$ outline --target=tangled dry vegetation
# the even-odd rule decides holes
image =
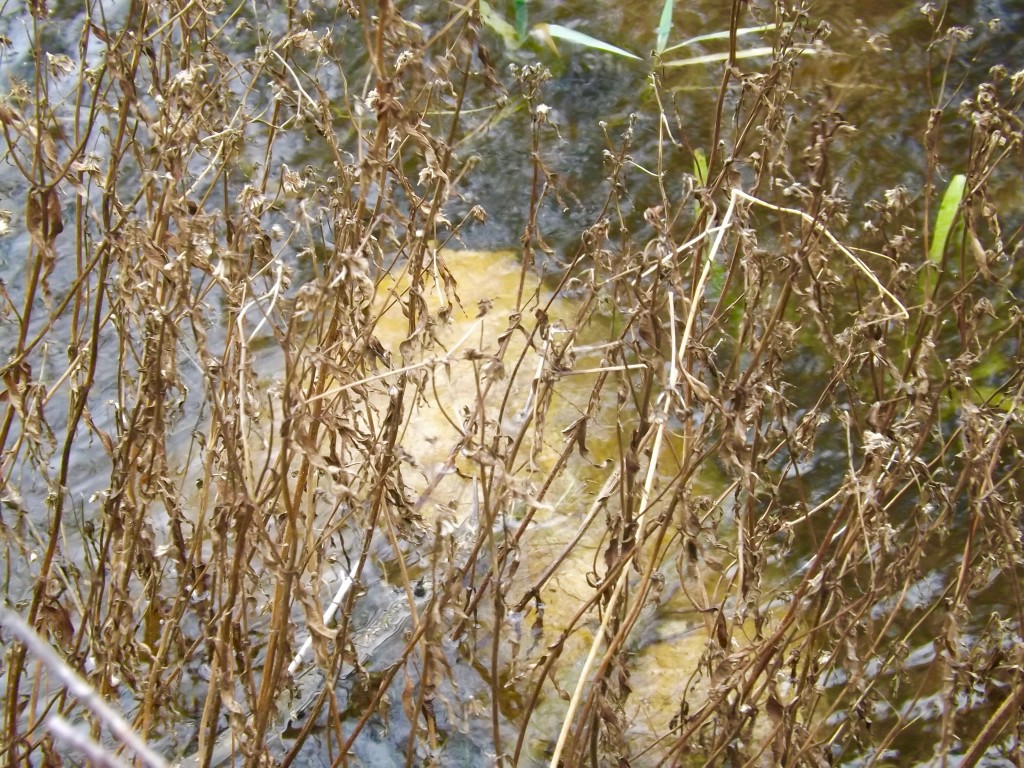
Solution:
[[[779,21],[771,63],[724,68],[712,135],[698,143],[656,74],[630,122],[608,129],[603,198],[574,250],[549,249],[538,213],[575,195],[545,158],[563,140],[544,101],[545,73],[536,66],[497,69],[474,3],[415,10],[387,3],[291,4],[281,13],[248,5],[132,1],[117,13],[98,3],[81,18],[31,2],[22,60],[8,52],[8,89],[0,105],[11,219],[2,299],[4,600],[90,684],[72,692],[4,613],[2,757],[8,765],[76,763],[93,738],[96,760],[162,760],[126,743],[94,700],[107,700],[163,759],[210,762],[226,744],[239,763],[361,764],[391,748],[395,764],[746,765],[906,764],[945,754],[1021,764],[1021,532],[1020,219],[1005,181],[1021,174],[1021,74],[996,69],[971,93],[938,92],[923,138],[917,189],[897,188],[865,206],[850,206],[835,168],[855,138],[839,113],[805,104],[794,73],[800,49],[825,32],[803,15],[734,1],[732,23]],[[505,255],[458,257],[463,233],[490,214],[462,196],[477,154],[515,109],[529,112],[522,162],[532,168],[532,186],[519,191],[526,218],[512,276]],[[359,656],[360,604],[381,588],[410,615],[392,640],[393,664]],[[311,663],[327,676],[296,723],[283,713],[296,685],[295,653],[312,636]],[[952,55],[964,34],[936,18],[934,50]],[[354,580],[333,617],[322,616],[340,573]],[[962,192],[942,200],[950,167],[964,172]],[[963,156],[948,156],[943,131],[967,136]],[[651,168],[633,162],[640,141],[655,147]]]

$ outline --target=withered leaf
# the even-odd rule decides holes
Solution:
[[[36,623],[37,630],[54,641],[61,646],[69,646],[74,640],[74,629],[69,612],[58,600],[48,599],[40,605]]]
[[[16,109],[5,104],[0,103],[0,123],[7,125],[19,130],[24,126],[24,121],[21,115]]]
[[[93,35],[97,37],[102,43],[109,45],[111,41],[105,30],[94,23],[90,23],[89,28]]]
[[[994,281],[995,277],[991,271],[989,261],[989,256],[981,242],[975,234],[971,231],[970,236],[970,244],[972,253],[979,271],[987,281]]]
[[[586,442],[587,438],[588,417],[584,415],[571,423],[570,425],[562,430],[563,435],[571,436],[577,447],[579,454],[584,457],[587,457],[589,453]]]
[[[48,251],[56,236],[64,230],[59,199],[55,189],[50,188],[43,190],[35,189],[29,193],[26,205],[26,224],[29,234],[40,249]]]
[[[453,303],[462,309],[462,304],[457,292],[457,281],[439,254],[435,258],[436,269],[443,282],[445,295],[449,303]]]
[[[47,133],[43,133],[41,137],[42,158],[47,171],[54,176],[59,176],[62,170],[59,162],[56,145],[52,137]],[[52,188],[48,191],[56,197],[54,190]]]

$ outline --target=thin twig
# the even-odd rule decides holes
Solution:
[[[164,759],[150,748],[135,732],[127,721],[102,698],[91,685],[74,670],[17,614],[9,609],[0,607],[0,623],[16,635],[62,683],[70,694],[82,701],[110,730],[123,743],[130,748],[146,763],[154,768],[167,768]]]

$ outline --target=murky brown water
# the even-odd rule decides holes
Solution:
[[[605,482],[619,471],[618,462],[605,462],[602,457],[617,455],[616,426],[628,427],[608,393],[588,437],[589,458],[575,456],[562,471],[519,545],[520,566],[504,590],[511,605],[535,588],[539,591],[507,628],[518,626],[522,636],[505,640],[520,649],[502,651],[514,677],[545,661],[549,645],[572,628],[555,673],[559,687],[572,689],[598,626],[595,618],[574,629],[572,618],[592,595],[607,541],[603,537],[603,512],[574,543],[578,531]],[[453,307],[451,324],[436,331],[440,346],[432,356],[433,360],[446,348],[445,365],[435,368],[437,399],[418,406],[401,443],[423,475],[415,480],[405,473],[428,525],[440,514],[453,526],[467,526],[465,537],[469,542],[481,501],[474,460],[461,458],[441,483],[432,482],[461,440],[449,418],[473,406],[487,375],[481,362],[497,352],[498,340],[515,312],[522,273],[521,263],[512,252],[453,251],[439,254],[459,282],[457,293],[463,308]],[[694,670],[707,640],[705,625],[677,581],[670,577],[657,602],[644,611],[645,630],[631,642],[638,695],[632,699],[628,719],[637,724],[635,738],[645,743],[650,734],[664,732],[689,677],[680,670]],[[601,328],[590,327],[577,343],[576,373],[560,378],[552,406],[545,412],[545,433],[529,432],[538,445],[530,449],[532,469],[524,466],[516,480],[523,491],[536,490],[564,448],[561,434],[578,416],[591,395],[594,377],[606,362],[592,349],[600,343]],[[535,407],[530,394],[543,357],[517,337],[504,354],[506,380],[487,401],[488,419],[502,418],[499,411],[506,388],[509,392],[503,416],[508,433],[514,436],[527,408]],[[530,719],[526,764],[541,764],[564,715],[564,701],[547,695]],[[538,297],[525,302],[521,312],[528,318],[536,306],[544,306],[554,326],[573,321],[574,302],[552,296],[542,285]],[[386,314],[376,328],[384,346],[398,345],[407,335],[407,320],[396,309]],[[503,706],[513,720],[529,689],[512,685]],[[448,303],[440,280],[427,292],[432,313]],[[484,698],[490,693],[480,680],[462,679],[463,691]],[[546,570],[571,542],[572,548],[553,575]],[[524,295],[530,298],[539,282],[527,272]],[[662,470],[668,482],[677,469],[669,459]],[[517,518],[505,521],[506,536],[516,530]],[[491,641],[486,630],[479,638],[481,653]],[[670,549],[664,559],[669,563],[678,552]],[[513,372],[511,362],[519,360],[521,365]]]

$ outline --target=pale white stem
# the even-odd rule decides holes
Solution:
[[[878,290],[882,294],[888,298],[897,308],[903,320],[909,319],[909,313],[899,300],[888,290],[881,283],[867,265],[837,240],[827,228],[816,219],[805,212],[797,209],[774,205],[761,200],[748,194],[735,187],[732,192],[731,201],[738,197],[774,211],[798,216],[823,235],[866,276]]]
[[[309,398],[306,402],[308,404],[372,382],[409,372],[438,365],[454,359],[454,352],[464,344],[468,338],[478,330],[481,324],[477,322],[463,335],[455,345],[450,348],[447,354],[397,369],[393,369],[343,385],[332,388],[316,396]]]
[[[90,765],[102,768],[125,768],[125,764],[86,734],[73,727],[69,722],[59,715],[51,713],[45,721],[46,728],[53,736],[55,741],[72,750],[76,750],[86,756]]]
[[[166,761],[148,746],[134,731],[129,723],[101,697],[95,689],[60,657],[55,650],[36,633],[17,613],[5,608],[0,608],[0,622],[22,641],[26,646],[64,686],[68,692],[88,707],[109,729],[114,736],[131,749],[148,765],[158,768],[166,768]]]
[[[571,376],[578,375],[604,373],[620,371],[637,370],[647,369],[647,364],[641,363],[637,364],[630,364],[609,366],[605,366],[574,370],[558,373],[559,377],[565,378]]]
[[[238,391],[240,397],[244,397],[247,390],[246,379],[248,347],[266,322],[278,299],[283,283],[283,268],[278,261],[276,271],[276,277],[274,285],[261,297],[252,299],[244,305],[236,320],[240,343],[240,363],[238,373]],[[253,330],[246,339],[243,326],[248,311],[270,296],[269,306],[261,312],[261,317]],[[252,485],[253,479],[250,473],[252,465],[250,448],[248,440],[242,440],[242,448],[247,481]],[[239,408],[242,434],[247,435],[247,408]]]
[[[575,714],[583,695],[589,676],[606,633],[608,623],[615,612],[615,607],[629,577],[633,562],[643,543],[645,516],[648,506],[662,446],[667,418],[669,397],[664,399],[664,413],[657,426],[646,478],[641,493],[636,520],[636,532],[634,552],[623,565],[606,608],[601,626],[595,636],[574,690],[550,763],[551,768],[558,766]],[[688,335],[686,334],[675,358],[678,363],[670,369],[669,392],[677,385],[679,376],[678,367]],[[669,291],[670,331],[674,348],[675,338],[674,295]],[[691,323],[698,302],[694,300],[688,327]]]
[[[341,577],[342,582],[333,599],[323,615],[323,623],[328,624],[334,617],[354,582],[350,574],[343,571]],[[294,675],[303,662],[304,657],[311,647],[312,643],[311,634],[304,642],[295,655],[288,667],[288,673]]]
[[[305,97],[306,100],[310,102],[311,108],[317,102],[304,90],[298,77],[294,70],[282,56],[275,50],[270,50],[271,54],[282,64],[291,76],[295,84],[298,93]],[[297,109],[297,113],[301,115],[302,111],[302,100],[298,98]]]

